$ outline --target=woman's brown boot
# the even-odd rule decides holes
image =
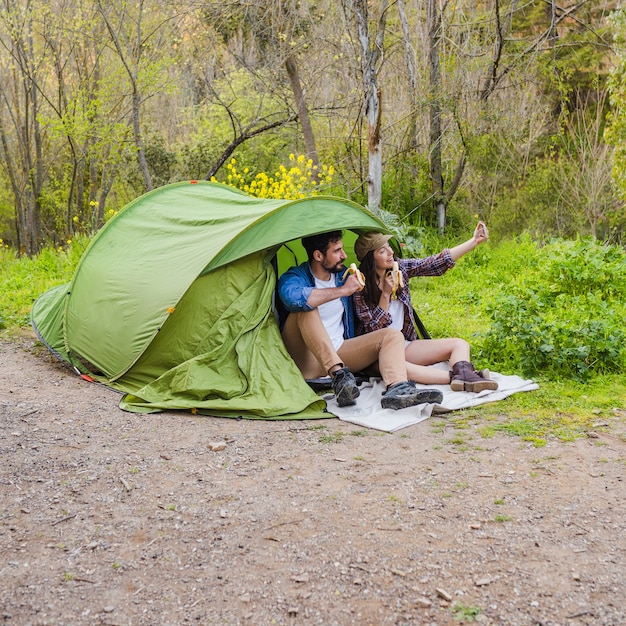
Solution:
[[[482,376],[475,370],[473,365],[467,361],[459,361],[453,365],[451,372],[451,379],[450,386],[453,391],[479,392],[485,390],[497,390],[498,384],[494,381]]]

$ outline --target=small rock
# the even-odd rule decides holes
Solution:
[[[417,599],[416,603],[419,608],[429,608],[432,606],[432,602],[428,599],[424,597],[422,597]]]
[[[436,588],[435,592],[436,591],[437,595],[448,602],[452,602],[452,596],[445,590],[441,588]]]
[[[212,442],[207,445],[208,448],[212,451],[220,451],[225,449],[227,445],[225,441],[221,441],[219,442]]]
[[[475,584],[477,586],[484,586],[488,585],[492,582],[490,578],[489,577],[486,577],[475,580]]]
[[[599,438],[599,434],[594,431],[588,431],[587,433],[587,437],[590,438]]]

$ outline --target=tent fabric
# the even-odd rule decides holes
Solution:
[[[107,385],[124,392],[121,408],[141,412],[179,409],[228,417],[277,418],[328,417],[324,402],[307,386],[283,345],[272,309],[278,263],[279,272],[302,259],[300,237],[335,229],[344,229],[348,241],[367,230],[390,231],[364,207],[347,200],[327,196],[290,200],[256,199],[224,185],[204,181],[163,186],[134,200],[100,230],[82,256],[71,282],[44,293],[34,304],[31,316],[36,332],[55,355]]]

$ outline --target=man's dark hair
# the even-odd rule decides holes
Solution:
[[[302,238],[302,244],[308,255],[308,259],[310,262],[313,258],[313,254],[315,250],[319,250],[322,254],[326,254],[327,250],[331,243],[334,243],[342,239],[344,233],[340,230],[333,231],[310,236]]]

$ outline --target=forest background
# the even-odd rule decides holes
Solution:
[[[469,2],[440,0],[244,1],[3,0],[0,28],[0,239],[20,254],[35,255],[45,244],[64,245],[77,234],[92,235],[108,218],[135,197],[159,185],[179,180],[215,178],[261,195],[287,194],[294,177],[307,180],[295,186],[300,193],[328,193],[353,199],[393,220],[408,243],[427,227],[456,232],[483,218],[497,238],[528,232],[535,238],[592,236],[606,242],[621,243],[625,227],[626,159],[623,148],[626,131],[625,22],[619,3],[596,0],[557,3],[553,0]]]

